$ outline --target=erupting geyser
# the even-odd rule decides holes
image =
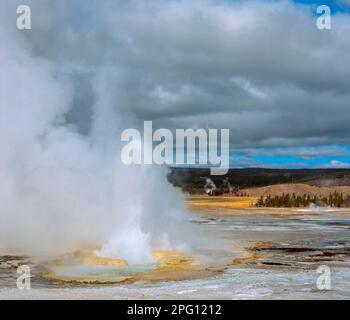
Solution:
[[[152,250],[182,249],[186,238],[185,207],[165,178],[166,172],[159,168],[143,166],[126,166],[120,162],[120,133],[124,129],[138,124],[137,109],[131,115],[119,99],[118,83],[122,72],[103,56],[88,56],[62,30],[59,58],[50,49],[51,37],[42,21],[33,22],[36,33],[22,33],[16,30],[12,18],[13,3],[5,2],[0,13],[0,37],[5,44],[0,51],[0,155],[0,248],[32,255],[53,255],[90,246],[97,247],[96,255],[127,260],[129,264],[149,263],[152,259]],[[45,10],[44,3],[38,8],[33,4],[33,10]],[[50,15],[49,9],[43,16]],[[83,90],[81,83],[87,83]]]

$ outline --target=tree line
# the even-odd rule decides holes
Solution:
[[[341,193],[336,192],[329,194],[329,196],[322,196],[316,195],[312,196],[308,194],[304,194],[303,196],[298,195],[298,197],[294,192],[292,195],[288,194],[285,194],[273,196],[269,195],[265,197],[261,196],[257,201],[255,207],[282,207],[286,208],[297,207],[307,207],[313,204],[320,207],[325,207],[346,208],[350,207],[350,195],[344,195]]]

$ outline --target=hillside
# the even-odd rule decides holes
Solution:
[[[171,168],[168,177],[169,182],[178,187],[182,188],[183,191],[193,194],[203,193],[203,188],[205,184],[205,178],[210,177],[218,188],[225,188],[224,178],[227,178],[233,187],[241,189],[263,187],[282,184],[304,184],[317,187],[323,187],[350,186],[350,169],[272,169],[256,168],[234,169],[230,169],[226,176],[210,176],[210,169],[178,168]]]
[[[302,196],[304,195],[328,197],[332,193],[336,192],[341,193],[344,195],[350,195],[350,186],[345,186],[323,187],[313,186],[306,184],[299,183],[297,184],[280,184],[263,187],[251,188],[242,190],[249,196],[257,197],[264,196],[272,195],[276,196],[276,195],[280,196],[283,194],[293,194],[293,193],[297,196]]]

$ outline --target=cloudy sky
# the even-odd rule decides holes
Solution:
[[[57,66],[56,76],[72,84],[74,98],[64,121],[75,126],[83,134],[89,133],[92,114],[91,107],[94,102],[93,84],[102,68],[108,90],[112,92],[113,105],[138,123],[151,119],[156,127],[171,128],[230,128],[231,166],[236,167],[350,167],[350,127],[349,123],[350,99],[350,0],[333,1],[245,0],[178,0],[118,1],[51,0],[30,1],[13,1],[7,7],[9,15],[14,15],[16,4],[29,4],[32,9],[32,30],[16,31],[23,46],[35,57],[52,62]],[[332,10],[332,30],[319,30],[316,26],[316,9],[318,4],[329,4]]]

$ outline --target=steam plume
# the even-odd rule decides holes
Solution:
[[[127,112],[118,102],[118,85],[123,71],[113,68],[113,63],[97,61],[92,69],[72,60],[69,53],[64,57],[50,57],[50,45],[43,46],[37,36],[45,36],[45,32],[51,28],[51,22],[45,22],[54,12],[47,10],[57,6],[44,1],[30,3],[33,11],[41,19],[33,19],[33,29],[26,33],[15,29],[14,17],[16,2],[9,1],[2,4],[0,15],[0,37],[4,43],[0,51],[0,198],[0,249],[11,249],[33,255],[50,255],[77,249],[83,246],[96,245],[102,248],[99,254],[126,259],[131,263],[144,263],[152,260],[152,249],[178,248],[182,246],[186,235],[185,209],[175,192],[167,182],[163,170],[144,166],[127,167],[120,162],[120,132],[127,126],[134,126],[138,124],[136,116]],[[67,44],[71,51],[76,49],[66,34],[60,34],[54,38],[62,43],[62,52]],[[81,64],[89,53],[81,51]],[[79,123],[84,117],[89,125]],[[57,16],[63,14],[64,10],[57,10]]]
[[[212,195],[215,191],[216,190],[216,186],[214,182],[209,178],[205,178],[206,180],[206,182],[204,186],[205,191],[208,195]]]

